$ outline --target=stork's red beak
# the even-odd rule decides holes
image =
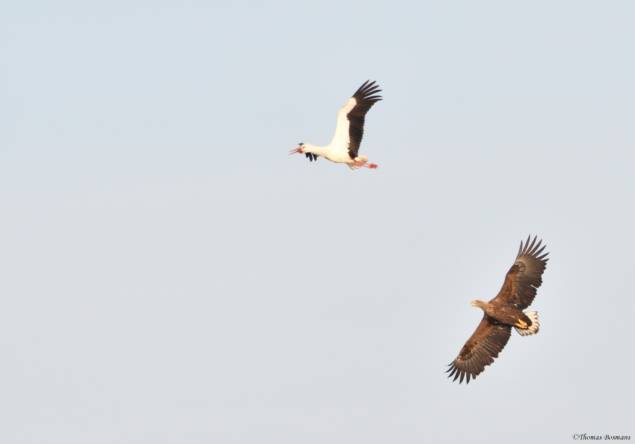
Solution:
[[[291,150],[289,153],[289,155],[296,154],[302,154],[303,152],[303,148],[300,146],[296,148]]]

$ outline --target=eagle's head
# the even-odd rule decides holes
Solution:
[[[487,303],[481,300],[474,300],[470,301],[470,303],[471,306],[484,309],[487,304]]]

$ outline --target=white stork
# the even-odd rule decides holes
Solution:
[[[345,163],[352,169],[357,169],[363,167],[374,169],[379,165],[372,163],[368,163],[368,158],[363,155],[358,155],[359,148],[363,137],[365,116],[369,109],[383,98],[379,95],[381,91],[375,81],[366,80],[339,111],[337,117],[337,123],[335,133],[330,143],[323,147],[302,143],[296,148],[290,151],[290,154],[303,153],[311,161],[316,160],[320,156],[336,163]]]

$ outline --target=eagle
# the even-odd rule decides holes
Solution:
[[[470,305],[483,309],[484,315],[475,331],[462,348],[454,361],[450,363],[447,372],[449,377],[454,376],[453,382],[458,379],[461,384],[465,378],[467,383],[481,373],[487,365],[492,364],[507,343],[510,337],[512,326],[522,336],[537,334],[540,326],[537,311],[524,311],[534,300],[537,290],[542,285],[542,275],[546,267],[548,252],[543,253],[546,245],[541,246],[542,240],[537,240],[537,236],[529,236],[525,242],[521,241],[515,261],[507,273],[502,287],[497,296],[488,302],[477,300],[471,301]]]

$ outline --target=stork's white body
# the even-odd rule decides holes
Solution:
[[[350,123],[347,117],[348,113],[354,108],[357,102],[354,98],[350,98],[342,108],[338,111],[336,127],[333,137],[327,148],[329,155],[333,156],[333,159],[341,159],[339,160],[332,160],[331,158],[327,157],[330,160],[341,163],[349,163],[351,159],[348,152],[348,147],[350,142],[349,135],[349,131]]]
[[[348,149],[350,142],[349,134],[350,122],[346,115],[356,106],[357,102],[352,96],[339,111],[337,115],[337,120],[335,132],[332,139],[328,145],[322,147],[309,144],[304,144],[304,152],[309,152],[315,154],[335,163],[342,163],[346,164],[352,169],[356,169],[365,165],[368,161],[367,156],[358,156],[354,159],[351,159]]]

